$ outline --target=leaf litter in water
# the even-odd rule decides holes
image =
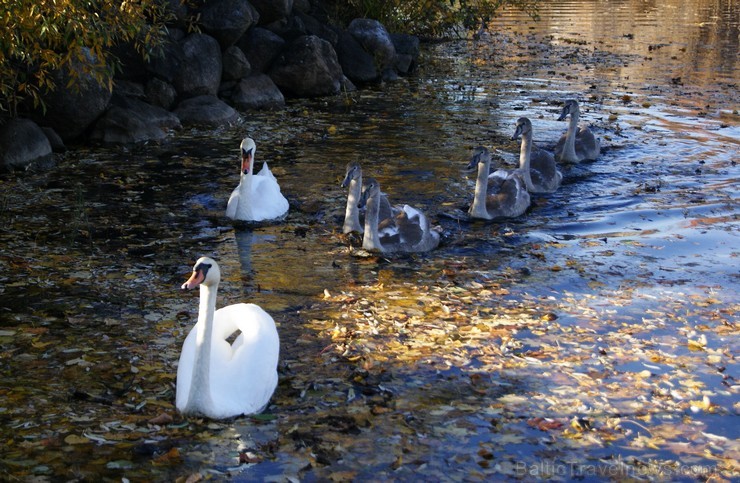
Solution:
[[[264,160],[278,159],[280,177],[295,208],[282,226],[254,229],[260,237],[248,258],[238,250],[234,228],[223,219],[221,205],[236,181],[224,176],[222,165],[233,163],[233,143],[251,124],[215,133],[183,133],[168,146],[71,152],[55,172],[12,176],[3,180],[0,339],[3,478],[129,479],[147,481],[197,481],[201,479],[414,479],[447,480],[517,478],[536,469],[539,477],[557,477],[557,467],[615,470],[617,475],[667,478],[690,466],[728,480],[738,477],[738,445],[727,424],[738,414],[735,353],[738,304],[721,286],[687,284],[675,277],[654,283],[661,273],[655,240],[643,230],[626,229],[604,236],[530,242],[522,233],[568,215],[557,211],[544,221],[538,213],[558,203],[543,202],[520,224],[476,226],[443,225],[449,238],[436,254],[401,258],[353,255],[352,242],[337,235],[343,195],[333,182],[312,178],[314,186],[302,187],[291,180],[290,171],[304,165],[304,173],[340,172],[348,160],[315,159],[333,142],[349,144],[363,132],[387,134],[385,124],[403,134],[404,123],[381,111],[363,112],[387,98],[407,100],[408,88],[390,84],[385,92],[359,92],[351,107],[327,102],[289,105],[284,112],[254,113],[254,120],[266,133]],[[174,380],[181,343],[197,316],[195,300],[177,290],[197,254],[218,253],[229,273],[220,303],[247,299],[271,307],[281,334],[280,382],[272,402],[263,415],[218,422],[183,418],[174,410]],[[585,56],[581,40],[557,43],[555,56],[545,41],[514,36],[513,45],[523,57],[491,57],[476,62],[483,77],[490,59],[512,70],[526,57],[551,53],[549,63],[566,56]],[[414,87],[414,105],[438,114],[440,98],[450,94],[423,83]],[[466,110],[446,114],[462,144],[479,143]],[[410,155],[390,140],[375,144],[384,160],[406,160]],[[469,188],[446,168],[433,176],[469,196]],[[614,69],[630,61],[588,51]],[[293,256],[301,261],[271,275],[265,266],[290,263]],[[445,125],[437,120],[428,125],[443,140]],[[199,193],[193,193],[193,179],[210,179]],[[320,200],[338,199],[336,214]],[[390,177],[392,169],[378,162],[379,175]],[[319,283],[301,274],[320,272]],[[309,116],[318,124],[293,122]]]

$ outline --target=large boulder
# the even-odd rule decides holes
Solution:
[[[174,29],[170,31],[170,37],[161,44],[161,51],[154,52],[147,67],[150,74],[169,83],[173,83],[181,69],[185,56],[181,42],[184,37],[184,32]]]
[[[396,57],[396,50],[390,35],[381,22],[370,19],[354,19],[350,24],[347,29],[350,34],[357,39],[364,49],[374,57],[377,65],[381,71],[386,69],[395,67]]]
[[[147,102],[153,105],[161,107],[168,110],[173,106],[177,96],[177,93],[174,87],[169,83],[159,78],[153,77],[147,83],[145,87],[145,93]]]
[[[313,16],[306,13],[299,12],[294,16],[300,19],[304,26],[306,34],[315,35],[330,42],[336,48],[339,37],[337,31],[326,24],[321,22]]]
[[[289,44],[284,51],[275,61],[269,75],[275,83],[283,92],[299,97],[311,97],[336,94],[340,92],[344,77],[334,49],[330,43],[314,35],[300,37]]]
[[[396,51],[396,58],[395,67],[398,72],[402,74],[408,74],[415,68],[416,62],[420,53],[420,42],[419,38],[413,35],[405,34],[391,34],[391,38]]]
[[[285,45],[285,40],[279,36],[268,30],[260,27],[256,27],[249,30],[237,43],[238,47],[242,50],[250,64],[253,72],[263,73],[268,71],[272,63],[282,50]]]
[[[281,19],[287,17],[291,14],[293,7],[293,0],[250,0],[250,2],[259,13],[259,24],[264,25],[269,24]]]
[[[51,160],[52,148],[43,130],[34,122],[28,119],[16,118],[9,121],[4,125],[0,127],[0,170],[24,169],[33,164],[44,163]]]
[[[178,72],[176,73],[173,84],[178,93],[182,97],[193,97],[203,95],[216,95],[220,84],[222,71],[222,58],[219,43],[212,37],[205,34],[195,33],[186,37],[181,43],[183,54],[183,61]]]
[[[251,65],[240,48],[234,45],[226,49],[223,53],[223,64],[222,81],[237,81],[248,76],[251,72]]]
[[[108,110],[95,124],[90,136],[91,140],[107,143],[118,144],[129,144],[150,141],[156,141],[165,138],[170,130],[180,128],[180,121],[176,115],[160,107],[154,106],[137,99],[120,96],[116,96]]]
[[[243,79],[239,82],[231,99],[234,106],[241,111],[261,109],[275,109],[285,106],[285,101],[284,96],[269,76],[262,74],[258,74]]]
[[[336,53],[344,74],[351,80],[356,83],[366,83],[374,81],[379,78],[379,74],[375,64],[375,60],[373,56],[366,52],[356,39],[346,31],[339,34],[339,40],[336,45]]]
[[[200,22],[205,32],[214,37],[219,43],[223,50],[234,44],[250,27],[258,22],[259,14],[247,0],[211,0],[204,5],[201,11]]]
[[[78,60],[73,61],[71,67],[57,71],[52,75],[56,85],[55,90],[44,95],[45,113],[37,112],[34,116],[36,121],[41,125],[53,128],[65,142],[81,136],[85,131],[106,109],[112,95],[107,85],[100,84],[89,71],[89,67],[98,61],[88,49],[84,49],[85,62]],[[66,87],[71,79],[74,79],[72,87]]]
[[[174,111],[183,125],[199,125],[212,127],[216,127],[233,122],[239,119],[239,113],[234,109],[216,97],[211,95],[205,95],[183,100]]]

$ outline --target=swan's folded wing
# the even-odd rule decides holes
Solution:
[[[414,246],[420,243],[424,236],[426,221],[426,217],[418,210],[408,205],[404,205],[403,209],[396,218],[399,232],[401,238],[401,242],[410,246]]]
[[[271,179],[276,181],[276,179],[269,168],[268,164],[265,160],[261,169],[257,174],[256,172],[256,176],[264,176],[267,178],[271,178]]]

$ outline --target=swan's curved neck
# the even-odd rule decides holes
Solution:
[[[217,284],[211,287],[201,284],[198,321],[196,325],[196,344],[191,385],[186,406],[183,412],[188,413],[202,413],[212,406],[210,383],[210,372],[211,350],[213,331],[213,321],[218,288]]]
[[[575,148],[576,133],[578,128],[579,117],[579,113],[577,110],[570,113],[570,118],[562,153],[561,155],[561,159],[577,159]]]
[[[530,164],[532,145],[532,131],[530,130],[523,134],[520,152],[519,168],[522,173],[527,189],[532,190],[534,189],[531,177]]]
[[[353,179],[350,181],[343,228],[343,233],[348,233],[354,231],[360,232],[363,230],[359,220],[359,211],[358,204],[361,193],[362,178],[361,176],[357,179]]]
[[[239,194],[238,203],[235,211],[247,219],[251,219],[251,204],[253,201],[250,196],[252,191],[253,176],[254,158],[252,158],[248,172],[245,174],[242,169],[239,187]]]
[[[469,210],[469,215],[480,218],[490,218],[486,205],[486,201],[488,185],[488,178],[490,170],[490,162],[483,163],[478,163],[478,169],[473,202]]]
[[[363,241],[363,248],[367,250],[372,250],[383,251],[383,247],[380,241],[378,230],[378,222],[380,206],[380,192],[372,195],[367,199],[365,217],[365,223]]]

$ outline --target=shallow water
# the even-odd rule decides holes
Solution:
[[[737,404],[738,178],[740,127],[738,90],[738,5],[734,2],[547,2],[538,23],[509,11],[481,39],[427,46],[415,77],[331,99],[291,102],[284,111],[250,113],[241,124],[214,132],[184,131],[162,145],[71,151],[54,171],[3,177],[0,277],[0,383],[4,476],[170,479],[197,471],[226,473],[245,447],[261,455],[259,464],[239,468],[236,479],[414,479],[450,480],[534,476],[585,476],[605,462],[626,461],[621,474],[690,479],[698,469],[736,475]],[[196,315],[196,296],[178,291],[197,257],[208,254],[218,259],[224,277],[218,304],[247,300],[260,304],[276,318],[282,339],[281,380],[266,422],[245,418],[223,424],[180,420],[172,407],[174,375],[180,346]],[[472,198],[473,179],[464,169],[473,147],[485,143],[503,167],[517,163],[519,143],[509,140],[518,116],[532,119],[537,143],[551,147],[566,127],[557,120],[562,99],[579,97],[583,118],[602,139],[603,155],[594,162],[564,169],[566,179],[558,193],[535,197],[535,206],[521,219],[492,224],[457,220]],[[346,162],[358,160],[392,200],[422,207],[444,231],[443,245],[428,255],[389,258],[359,256],[339,234],[346,194],[339,186]],[[238,177],[238,142],[246,132],[257,140],[257,163],[267,159],[292,207],[283,224],[235,229],[222,214]],[[592,421],[593,431],[566,432],[573,417]],[[655,461],[696,466],[654,470]],[[168,424],[150,422],[163,411],[176,419]],[[703,395],[714,405],[701,408]]]

